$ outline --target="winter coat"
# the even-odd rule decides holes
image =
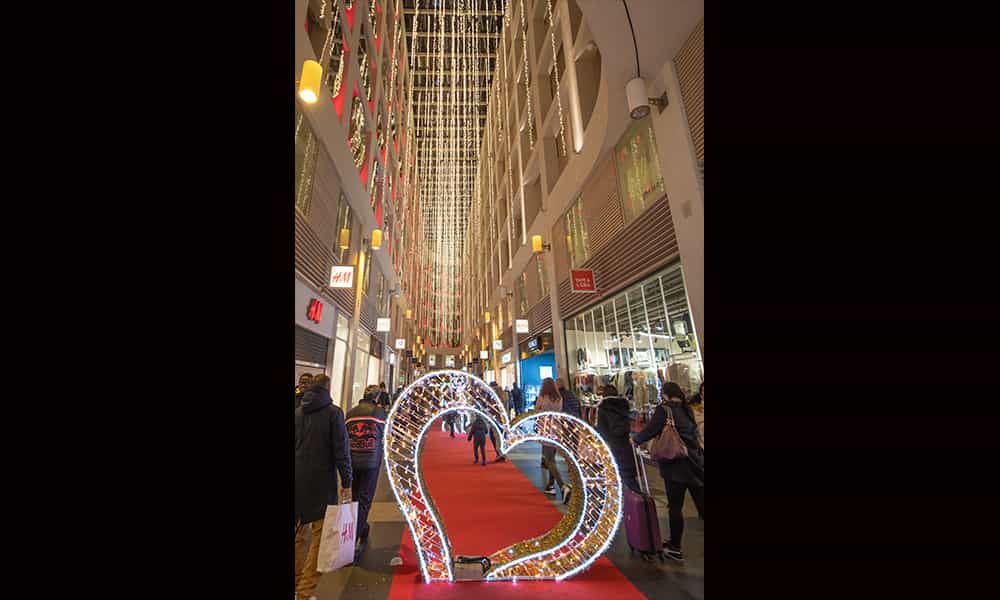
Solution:
[[[513,385],[511,391],[511,399],[514,405],[515,410],[518,415],[524,412],[524,399],[522,390],[516,385]]]
[[[565,388],[559,390],[563,403],[563,409],[566,413],[579,418],[581,417],[581,407],[578,398],[569,390]]]
[[[486,436],[489,430],[489,427],[484,419],[479,415],[472,424],[467,439],[472,440],[474,436],[477,443],[485,443]]]
[[[317,386],[304,393],[301,405],[295,411],[295,522],[307,523],[323,519],[328,504],[338,504],[337,472],[339,472],[341,485],[350,489],[352,481],[352,470],[347,431],[342,410],[333,405],[328,391]]]
[[[604,398],[599,407],[597,421],[597,430],[610,448],[623,476],[628,475],[635,477],[637,474],[634,455],[629,436],[631,428],[630,405],[626,398],[618,396]]]
[[[563,401],[561,396],[553,398],[544,395],[540,395],[535,399],[534,411],[548,411],[563,412]]]
[[[678,433],[688,449],[688,457],[669,462],[659,462],[660,471],[664,480],[704,487],[704,452],[698,440],[697,427],[692,409],[684,403],[669,401],[657,407],[650,422],[640,433],[636,434],[636,442],[641,444],[660,434],[667,422],[667,410],[671,410]]]
[[[378,469],[382,462],[384,433],[386,418],[386,414],[382,407],[371,402],[363,400],[348,412],[346,422],[350,444],[351,462],[354,470]]]
[[[387,391],[383,391],[379,393],[378,405],[382,407],[383,409],[388,410],[391,403],[390,397]]]

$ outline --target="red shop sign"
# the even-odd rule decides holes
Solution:
[[[573,292],[597,292],[596,287],[594,273],[592,269],[573,269],[571,272],[571,283]]]
[[[310,302],[307,314],[307,318],[312,321],[318,324],[320,323],[323,308],[323,304],[319,301],[313,298]]]

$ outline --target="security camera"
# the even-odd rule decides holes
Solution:
[[[645,82],[642,78],[638,77],[629,81],[626,87],[626,92],[630,113],[631,119],[641,119],[649,115],[650,111],[650,104],[656,105],[661,113],[668,103],[666,92],[658,98],[650,98],[648,95]]]

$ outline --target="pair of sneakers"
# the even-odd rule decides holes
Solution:
[[[684,555],[680,547],[672,544],[668,541],[663,541],[663,550],[665,555],[669,558],[676,561],[680,562],[684,562]]]

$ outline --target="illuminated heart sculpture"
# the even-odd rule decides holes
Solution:
[[[384,454],[388,478],[413,538],[425,582],[453,581],[453,558],[447,534],[433,502],[426,490],[420,469],[419,458],[425,434],[434,420],[448,412],[460,410],[479,413],[501,432],[500,449],[503,455],[525,441],[533,440],[557,445],[573,465],[570,471],[574,490],[567,513],[554,528],[541,536],[523,541],[498,551],[489,557],[491,566],[484,576],[486,580],[559,580],[573,576],[590,566],[609,546],[621,521],[622,494],[620,472],[610,449],[596,431],[582,420],[564,413],[548,412],[526,412],[511,422],[502,402],[481,379],[461,371],[440,371],[423,376],[401,393],[386,422]]]

